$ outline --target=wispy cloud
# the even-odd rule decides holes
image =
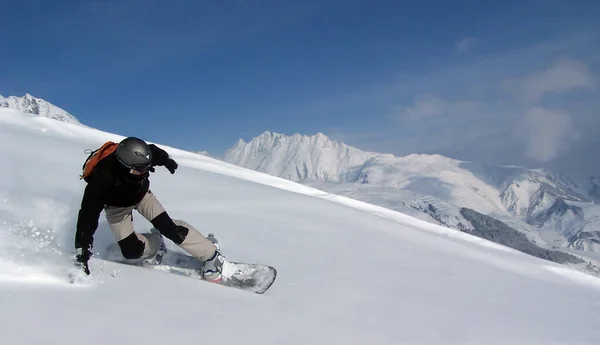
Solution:
[[[434,116],[441,115],[449,106],[447,102],[438,97],[429,95],[425,95],[417,98],[412,106],[405,109],[401,111],[401,116],[412,118],[426,118]]]
[[[600,126],[600,94],[596,85],[600,82],[600,69],[599,50],[600,32],[590,32],[572,35],[555,41],[543,42],[512,51],[497,52],[476,58],[468,57],[470,61],[433,72],[416,74],[409,71],[403,72],[401,82],[383,91],[397,98],[390,108],[392,116],[398,125],[394,133],[386,132],[381,135],[382,150],[403,154],[418,152],[440,153],[456,158],[495,164],[519,164],[532,167],[549,165],[567,169],[574,166],[587,171],[600,171],[600,163],[589,153],[600,151],[599,141],[594,139]],[[468,40],[456,44],[456,50],[469,48]],[[368,143],[369,147],[376,149],[374,143]]]
[[[525,78],[522,82],[522,92],[523,96],[526,101],[535,102],[539,101],[543,96],[571,91],[579,89],[590,89],[594,87],[593,78],[588,66],[575,59],[565,59],[557,62],[552,66]]]
[[[470,115],[481,110],[482,104],[474,101],[467,101],[463,100],[453,102],[447,101],[439,97],[432,95],[420,95],[415,98],[413,105],[399,110],[400,117],[406,120],[411,120],[426,119],[437,116],[459,116]]]
[[[468,37],[460,40],[455,43],[455,47],[456,51],[460,53],[464,53],[468,52],[480,42],[480,40],[476,38],[472,37]]]
[[[549,109],[540,106],[536,106],[526,111],[515,132],[516,137],[525,144],[527,157],[542,163],[549,162],[568,150],[569,146],[582,137],[573,124],[571,114],[565,111]]]
[[[560,158],[570,150],[573,146],[594,133],[588,128],[579,129],[577,125],[600,129],[600,118],[594,119],[586,112],[581,111],[567,100],[550,99],[557,108],[545,107],[543,97],[581,90],[588,91],[594,88],[593,76],[588,65],[573,59],[559,61],[548,68],[533,71],[521,78],[502,81],[492,88],[495,92],[486,92],[480,97],[474,97],[468,92],[470,98],[444,99],[440,96],[428,94],[416,96],[410,106],[400,108],[399,115],[404,122],[420,122],[421,126],[427,126],[431,131],[424,136],[421,130],[419,136],[411,138],[410,144],[419,149],[426,147],[432,152],[439,152],[450,155],[458,155],[460,159],[486,159],[490,163],[502,156],[505,160],[503,164],[518,164],[531,165],[544,164]],[[512,85],[514,92],[508,96],[503,90],[507,84]]]

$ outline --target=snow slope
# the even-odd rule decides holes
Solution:
[[[218,236],[227,258],[273,264],[280,271],[276,283],[265,295],[257,295],[176,276],[121,265],[102,260],[102,250],[113,241],[103,217],[96,238],[91,277],[77,284],[67,284],[64,272],[69,269],[76,216],[84,184],[77,179],[86,148],[98,147],[105,139],[119,140],[118,136],[91,129],[0,109],[0,253],[0,338],[3,344],[284,344],[579,344],[597,344],[600,337],[600,280],[564,266],[553,264],[466,234],[426,222],[398,212],[337,195],[327,193],[280,178],[242,168],[201,155],[165,147],[181,165],[175,176],[160,168],[152,177],[152,188],[170,213]],[[137,229],[146,232],[151,224],[134,214]]]
[[[77,124],[80,122],[75,117],[64,110],[40,98],[37,98],[27,93],[25,96],[21,97],[12,96],[6,97],[0,96],[0,107],[8,108],[17,110],[21,112],[37,115],[54,119],[59,121]]]

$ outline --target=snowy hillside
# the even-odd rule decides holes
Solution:
[[[8,108],[20,111],[20,112],[42,116],[65,122],[76,124],[80,122],[75,117],[64,110],[42,99],[34,97],[27,93],[25,96],[21,97],[11,96],[6,98],[0,95],[0,107]]]
[[[5,344],[187,344],[191,343],[222,344],[488,344],[597,344],[600,338],[597,317],[600,313],[600,279],[573,269],[533,257],[460,232],[426,222],[398,212],[321,191],[190,152],[165,147],[181,166],[174,176],[160,168],[152,177],[152,189],[171,214],[219,236],[226,258],[273,264],[280,272],[274,286],[262,296],[171,275],[103,261],[103,249],[114,241],[102,216],[96,238],[90,280],[70,285],[63,274],[70,266],[76,215],[84,185],[78,178],[85,149],[96,147],[108,139],[119,140],[118,136],[41,117],[15,116],[15,111],[0,109],[0,157],[15,164],[4,165],[0,172],[0,337]],[[136,229],[147,232],[150,224],[134,213]]]
[[[580,231],[594,233],[598,230],[598,222],[586,221],[584,209],[595,214],[598,207],[585,189],[565,176],[552,172],[512,166],[490,166],[461,161],[438,155],[415,154],[402,157],[362,151],[331,139],[320,133],[312,137],[299,135],[288,136],[266,132],[247,143],[241,140],[226,152],[225,160],[231,163],[309,185],[326,182],[319,187],[332,192],[338,189],[334,184],[342,184],[342,190],[354,189],[362,191],[356,194],[358,199],[389,207],[388,197],[384,196],[379,200],[376,196],[381,187],[399,189],[394,200],[401,200],[403,204],[413,204],[419,201],[400,191],[406,191],[434,198],[438,204],[445,203],[440,209],[452,209],[469,208],[504,221],[516,220],[513,226],[526,234],[529,238],[535,238],[549,246],[576,247],[586,251],[600,251],[600,243],[595,241],[595,237],[577,236]],[[460,215],[456,212],[447,217],[449,226],[454,226]],[[539,229],[542,234],[534,234],[529,231],[533,227]],[[579,244],[572,243],[573,238],[578,238]],[[548,233],[549,228],[558,234]],[[562,238],[557,244],[556,235]],[[366,194],[368,188],[376,188]]]

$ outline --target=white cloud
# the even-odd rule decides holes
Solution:
[[[465,53],[471,50],[475,45],[479,43],[479,39],[471,37],[467,37],[455,43],[455,49],[460,53]]]
[[[470,101],[462,101],[450,102],[433,95],[422,95],[417,97],[416,97],[412,106],[403,108],[399,112],[401,117],[405,119],[425,119],[440,116],[461,116],[473,114],[481,108],[481,103]]]
[[[421,96],[416,99],[413,106],[405,109],[401,111],[401,115],[406,117],[413,118],[426,118],[434,116],[441,115],[448,106],[448,103],[441,99],[437,97],[429,95],[424,95],[426,96]]]
[[[526,111],[515,133],[520,140],[526,145],[526,156],[538,162],[544,163],[551,161],[565,152],[571,144],[580,139],[580,135],[576,130],[573,124],[571,115],[566,111],[548,109],[537,106]]]
[[[524,100],[534,102],[539,100],[545,95],[551,93],[558,93],[570,91],[577,88],[589,89],[594,87],[593,77],[592,74],[586,65],[576,60],[560,60],[556,64],[549,68],[534,74],[524,79],[522,83],[522,89]]]
[[[600,66],[599,31],[571,35],[513,50],[486,52],[464,59],[451,58],[446,65],[443,61],[433,69],[424,71],[404,69],[396,75],[396,82],[380,88],[369,87],[365,93],[370,107],[381,105],[387,109],[385,121],[394,121],[394,127],[387,122],[372,125],[369,129],[378,134],[368,138],[356,139],[357,143],[374,151],[390,152],[401,155],[416,152],[438,153],[461,159],[490,164],[515,164],[534,168],[548,166],[567,171],[572,169],[582,173],[599,175],[600,162],[593,154],[600,151],[600,141],[595,139],[600,123]],[[354,94],[343,101],[351,103],[360,98]],[[467,43],[456,42],[456,48],[468,47]],[[541,116],[547,109],[549,116]],[[518,126],[518,137],[514,135]]]

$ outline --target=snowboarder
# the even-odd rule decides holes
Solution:
[[[153,144],[148,145],[145,141],[135,137],[127,137],[118,144],[109,142],[112,146],[104,144],[113,151],[105,151],[101,158],[92,159],[93,167],[87,167],[84,163],[86,186],[79,211],[75,236],[76,262],[89,276],[88,262],[92,255],[93,237],[98,225],[99,214],[104,210],[106,218],[123,256],[130,260],[145,260],[154,257],[163,243],[161,236],[168,238],[191,255],[204,263],[202,274],[206,280],[217,282],[221,279],[221,275],[224,258],[215,244],[186,222],[172,219],[149,188],[149,173],[155,171],[153,166],[164,166],[173,175],[179,165],[162,149]],[[137,211],[150,222],[159,233],[140,234],[133,230],[132,210]]]

